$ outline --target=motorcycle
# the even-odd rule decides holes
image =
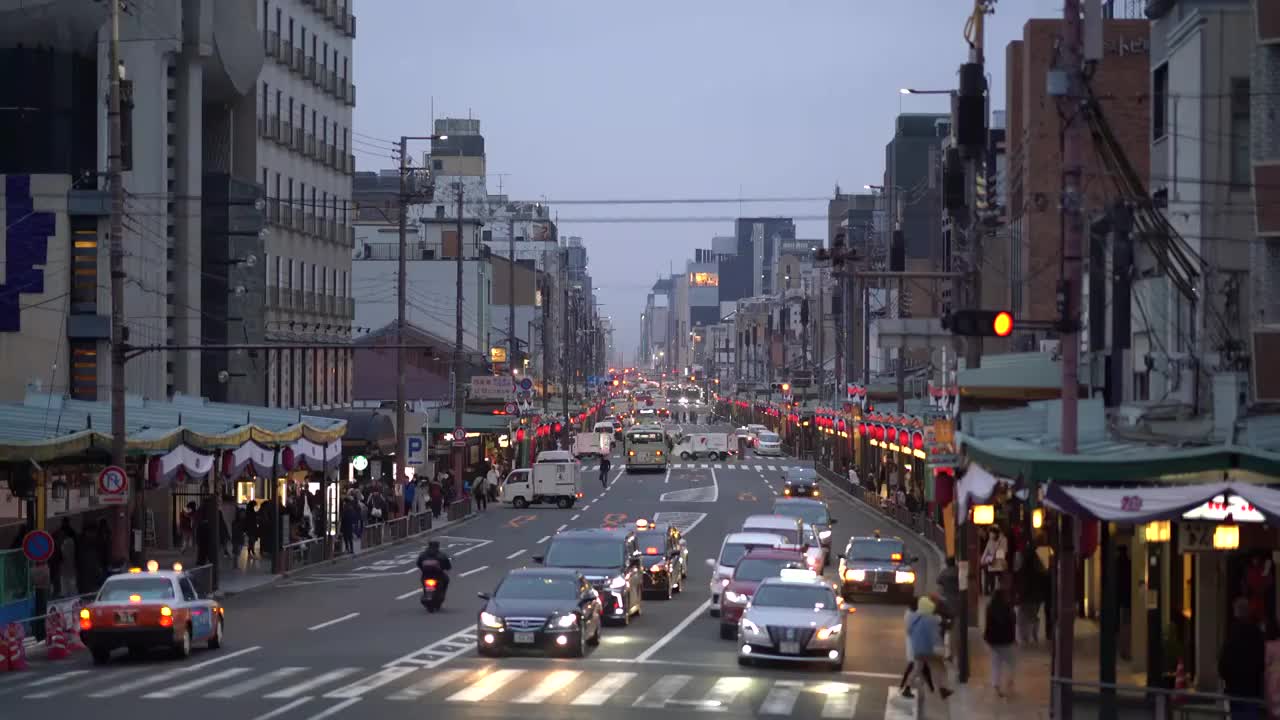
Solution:
[[[438,573],[443,574],[438,563],[430,561],[423,564],[422,569],[424,576],[422,580],[423,592],[420,602],[429,613],[433,613],[439,610],[443,604],[445,593],[444,585],[438,577],[426,575],[429,568],[434,568]]]

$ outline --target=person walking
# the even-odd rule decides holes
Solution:
[[[1018,642],[1025,646],[1039,644],[1039,609],[1048,591],[1046,575],[1038,557],[1029,546],[1021,554],[1018,568],[1015,574],[1015,587],[1017,607],[1017,630]]]
[[[992,686],[998,696],[1004,698],[1011,695],[1015,668],[1014,664],[1015,660],[1014,648],[1016,640],[1016,620],[1006,583],[1002,581],[989,601],[986,610],[984,629],[984,639],[990,651],[991,663],[991,678]]]
[[[486,510],[488,497],[487,492],[487,475],[483,474],[477,474],[472,486],[471,492],[477,509],[481,511]]]
[[[911,641],[911,629],[918,614],[918,597],[912,597],[907,608],[904,612],[903,624],[907,663],[903,673],[899,689],[901,696],[905,698],[914,698],[913,691],[909,684],[913,672],[917,670],[917,665],[915,661],[916,654]],[[930,691],[935,690],[929,667],[925,665],[919,670]]]
[[[935,611],[935,605],[932,599],[927,596],[918,597],[916,616],[911,620],[907,630],[910,638],[910,647],[914,656],[913,660],[923,673],[927,673],[925,677],[937,682],[937,689],[943,699],[948,698],[953,692],[947,685],[947,671],[937,650],[941,637],[941,621]]]
[[[433,519],[439,519],[443,505],[443,489],[439,479],[435,478],[429,483],[428,490],[429,502]]]
[[[607,454],[601,457],[600,469],[599,471],[602,488],[607,489],[608,475],[611,469],[611,459]]]
[[[1266,645],[1264,634],[1253,617],[1249,599],[1240,595],[1233,603],[1233,616],[1218,662],[1218,670],[1226,695],[1230,696],[1230,716],[1232,720],[1260,720],[1263,716],[1261,702],[1263,698]]]

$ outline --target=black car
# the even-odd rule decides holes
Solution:
[[[821,493],[818,487],[818,473],[813,467],[798,467],[786,471],[783,476],[783,497],[820,497]]]
[[[915,594],[917,576],[912,565],[918,558],[907,558],[903,541],[899,538],[881,538],[878,533],[873,536],[861,536],[851,538],[844,553],[840,555],[839,572],[842,594],[847,601],[857,596],[889,597],[899,601],[909,601]]]
[[[669,600],[673,592],[682,591],[687,572],[687,546],[678,529],[670,524],[645,524],[642,528],[638,522],[636,533],[637,544],[642,554],[643,590]]]
[[[563,652],[575,657],[584,656],[586,644],[595,645],[599,643],[601,622],[601,605],[598,593],[580,573],[570,570],[543,568],[524,568],[510,571],[492,594],[478,593],[486,602],[477,619],[477,650],[483,656],[498,656],[509,650],[532,649]]]
[[[534,561],[550,567],[571,569],[581,573],[600,594],[604,620],[623,625],[629,624],[631,617],[640,614],[643,585],[642,555],[633,532],[625,529],[594,528],[564,531],[554,536],[545,556],[534,556]]]
[[[824,550],[826,563],[830,561],[830,550],[833,536],[832,527],[838,521],[830,516],[829,509],[825,502],[815,498],[793,497],[782,497],[774,501],[773,514],[800,518],[807,524],[815,527]]]

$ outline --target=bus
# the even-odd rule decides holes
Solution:
[[[633,427],[626,432],[624,438],[624,450],[626,458],[626,472],[642,469],[655,469],[662,472],[668,468],[669,450],[665,431],[659,426],[647,425]]]

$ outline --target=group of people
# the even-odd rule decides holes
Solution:
[[[74,530],[70,517],[63,517],[59,527],[53,534],[54,542],[53,554],[48,561],[53,598],[89,593],[96,591],[111,571],[112,547],[112,535],[111,526],[107,518],[101,518],[95,523],[85,524],[80,531]],[[24,523],[14,536],[9,548],[15,550],[21,548],[23,539],[31,530],[30,526]]]

